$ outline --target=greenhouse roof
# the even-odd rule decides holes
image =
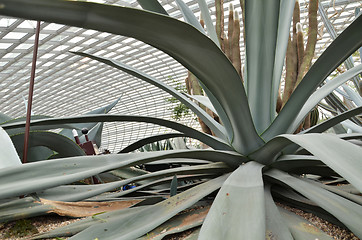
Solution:
[[[115,114],[140,115],[170,119],[175,103],[168,101],[171,96],[157,88],[125,73],[90,59],[72,54],[70,51],[81,51],[121,61],[175,87],[180,87],[187,74],[186,69],[166,54],[146,44],[134,39],[101,32],[51,23],[41,22],[39,49],[37,64],[33,105],[32,112],[36,115],[61,116],[70,116],[83,114],[100,107],[107,105],[120,97],[120,101],[110,113]],[[25,116],[32,58],[35,35],[36,21],[18,19],[0,16],[0,112],[13,117]],[[170,130],[150,124],[116,123],[107,123],[104,127],[102,147],[114,152],[143,137],[157,134]],[[334,1],[320,1],[330,23],[338,34],[350,24],[355,17],[356,8],[362,6],[361,0],[336,0]],[[328,30],[328,25],[319,17],[319,30],[316,51],[316,57],[331,43],[332,38]],[[175,1],[168,0],[159,0],[172,18],[183,19]],[[136,0],[93,0],[92,2],[104,3],[130,7],[140,8]],[[300,0],[303,28],[307,31],[307,3]],[[200,16],[197,0],[184,0],[196,16]],[[194,116],[187,116],[179,121],[189,126],[199,127]],[[239,1],[224,0],[225,18],[226,20],[230,1],[240,11]],[[210,8],[214,11],[213,1],[207,1]]]

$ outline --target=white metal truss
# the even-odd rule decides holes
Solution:
[[[33,111],[35,115],[66,116],[79,115],[106,105],[122,96],[120,101],[110,113],[115,114],[140,115],[171,119],[171,109],[176,105],[166,100],[170,95],[125,73],[84,57],[73,55],[68,51],[81,51],[121,61],[173,86],[184,82],[187,73],[186,69],[166,54],[152,47],[137,40],[107,33],[50,23],[42,22],[41,26],[33,105]],[[30,74],[36,22],[0,16],[0,112],[13,117],[25,116],[25,109],[24,99],[27,98]],[[141,138],[165,132],[170,130],[150,124],[120,123],[106,123],[102,140],[102,147],[114,152]],[[356,0],[322,1],[329,19],[338,33],[348,26],[355,17],[355,9],[362,6],[361,1]],[[320,20],[319,25],[319,39],[316,49],[316,57],[330,44],[332,40]],[[174,0],[159,0],[171,16],[181,20],[182,16]],[[139,8],[138,3],[134,0],[91,0],[97,2]],[[307,2],[301,1],[301,21],[304,29],[307,29]],[[180,120],[181,123],[198,128],[198,123],[193,115]],[[224,0],[225,20],[228,19],[228,5],[231,1],[239,12],[240,10],[239,1]],[[186,0],[185,3],[199,16],[197,0]],[[214,12],[213,0],[207,0],[208,5]],[[242,57],[244,49],[242,46]]]

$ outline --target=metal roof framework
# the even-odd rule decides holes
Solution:
[[[69,116],[82,114],[106,105],[121,97],[120,101],[110,113],[115,114],[140,115],[171,119],[172,109],[175,105],[166,100],[172,96],[165,92],[127,74],[90,59],[74,55],[68,51],[81,51],[121,61],[175,87],[183,83],[187,73],[186,69],[166,54],[135,39],[96,31],[66,26],[52,23],[42,22],[41,26],[33,105],[33,113],[37,115],[59,116]],[[0,112],[15,118],[27,115],[25,104],[28,91],[36,23],[33,21],[0,16]],[[130,123],[105,123],[102,139],[102,147],[114,152],[141,138],[170,131],[171,130],[150,124]],[[333,1],[321,1],[329,19],[338,34],[342,31],[355,19],[355,9],[362,6],[362,2],[357,0],[337,0]],[[330,44],[332,40],[325,28],[323,22],[319,20],[319,38],[316,48],[316,58]],[[160,0],[161,3],[172,17],[182,20],[182,15],[174,1],[168,0]],[[136,0],[91,0],[95,2],[140,8]],[[300,0],[301,10],[301,21],[303,28],[307,29],[307,2]],[[195,117],[191,115],[179,121],[183,124],[197,128],[199,127]],[[200,15],[197,0],[184,0],[196,16]],[[239,1],[224,0],[225,20],[228,19],[228,3],[233,3],[236,10],[240,11]],[[215,11],[212,0],[207,0],[211,11]],[[242,59],[244,55],[243,43],[241,44]]]

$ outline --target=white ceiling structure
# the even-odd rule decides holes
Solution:
[[[120,101],[110,113],[115,114],[140,115],[171,119],[171,110],[174,105],[165,99],[172,97],[164,92],[127,74],[87,58],[73,55],[68,51],[81,51],[121,61],[173,86],[183,83],[188,71],[171,58],[158,50],[135,39],[84,29],[50,23],[42,22],[41,27],[32,112],[36,115],[61,116],[72,116],[82,114],[106,105],[121,97]],[[0,16],[0,112],[15,118],[26,115],[25,100],[28,96],[28,92],[35,33],[36,22]],[[162,133],[170,130],[150,124],[120,123],[106,123],[102,139],[102,147],[114,152],[141,138]],[[339,34],[355,17],[355,9],[362,6],[362,2],[357,0],[321,1],[330,21]],[[317,57],[332,41],[322,21],[319,21],[319,39],[316,50]],[[159,0],[171,16],[182,20],[182,16],[175,2],[171,0]],[[136,0],[92,0],[96,2],[140,8]],[[300,0],[303,27],[307,29],[307,11],[305,2]],[[180,122],[197,128],[198,124],[194,116],[184,118]],[[185,0],[184,2],[199,16],[197,0]],[[236,9],[240,11],[239,1],[225,0],[225,16],[230,1]],[[213,0],[206,1],[214,12]]]

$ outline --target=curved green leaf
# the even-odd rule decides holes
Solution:
[[[207,96],[197,95],[193,95],[187,94],[185,93],[186,96],[190,98],[195,100],[201,104],[202,104],[208,108],[212,111],[217,114],[217,112],[213,105],[212,104],[210,100]]]
[[[293,190],[288,187],[277,185],[274,184],[272,190],[273,196],[280,201],[285,202],[289,205],[306,212],[309,212],[333,224],[335,224],[339,226],[346,227],[340,221],[326,211],[320,207],[315,203],[302,195]],[[265,178],[267,179],[267,175]],[[276,180],[271,180],[274,181]]]
[[[84,123],[74,124],[73,128],[71,128],[63,129],[59,134],[63,135],[71,139],[73,139],[73,135],[72,130],[75,129],[81,129],[77,131],[79,136],[81,136],[83,135],[81,131],[80,130],[84,128],[86,128],[89,130],[90,130],[96,126],[98,124],[95,122],[87,122],[89,123]],[[119,97],[119,98],[110,104],[104,107],[99,108],[95,110],[93,110],[85,114],[86,115],[101,114],[105,114],[109,112],[119,101],[121,97]]]
[[[26,121],[26,117],[20,117],[18,118],[12,119],[8,121],[1,124],[2,125],[12,124],[24,122]],[[6,130],[9,135],[14,135],[25,132],[25,124],[24,126],[19,128],[8,130]],[[53,117],[42,115],[35,115],[31,116],[31,122],[32,120],[49,119]],[[72,124],[59,124],[56,128],[60,128],[77,129],[76,126],[70,125]],[[44,128],[47,129],[47,127],[40,127],[38,128],[34,128],[31,130],[44,130]]]
[[[0,127],[0,169],[14,166],[21,165],[22,163],[11,140],[7,133],[6,133],[2,127]]]
[[[342,113],[336,116],[314,126],[302,132],[303,134],[310,133],[321,133],[345,120],[362,113],[362,106],[356,108]]]
[[[8,121],[12,119],[11,117],[4,114],[0,112],[0,124],[1,124]]]
[[[30,132],[29,139],[29,148],[40,146],[44,146],[54,151],[59,153],[60,157],[65,157],[82,156],[86,155],[82,148],[70,139],[59,134],[51,132]],[[24,133],[11,136],[11,140],[12,140],[15,146],[19,156],[22,157],[24,149]]]
[[[301,167],[308,167],[319,166],[323,164],[317,157],[308,155],[284,155],[274,160],[276,161],[271,164],[271,167],[279,169],[279,170],[288,171],[288,172],[294,169]]]
[[[108,191],[117,187],[120,187],[127,184],[147,179],[156,179],[164,177],[172,176],[176,174],[180,175],[183,174],[198,174],[209,173],[218,174],[228,172],[231,170],[223,164],[219,163],[214,163],[212,164],[207,164],[205,165],[173,168],[159,171],[147,174],[132,178],[108,184],[104,184],[103,183],[104,187],[98,187],[93,190],[89,190],[85,192],[77,194],[77,200],[81,198],[83,199],[91,197],[103,192]],[[110,199],[119,197],[128,194],[123,192],[111,193],[107,194],[103,196],[97,197],[92,198],[92,200],[102,200],[105,198]],[[72,196],[72,202],[75,198],[75,196]],[[131,191],[130,189],[126,192]]]
[[[310,180],[306,178],[305,179],[301,179],[322,188],[339,195],[356,203],[362,206],[362,197],[355,194],[352,194],[337,188],[337,187],[329,185],[324,184],[316,181]]]
[[[167,15],[168,17],[168,14],[164,8],[162,6],[157,0],[137,0],[137,1],[141,6],[143,9],[157,13]]]
[[[167,127],[179,131],[183,133],[187,136],[197,139],[211,147],[215,149],[226,150],[232,150],[228,143],[225,142],[220,139],[198,131],[194,129],[181,124],[175,122],[157,118],[151,117],[134,116],[118,115],[98,114],[96,115],[85,115],[73,117],[55,118],[51,119],[39,120],[35,120],[30,123],[31,129],[33,126],[52,125],[56,125],[60,123],[75,123],[98,122],[128,121],[140,122],[144,122],[151,123]],[[20,123],[8,124],[1,125],[5,129],[9,129],[21,127],[25,126],[25,122]]]
[[[112,199],[115,197],[119,198],[140,190],[147,188],[161,185],[166,183],[170,183],[170,181],[174,178],[170,177],[165,177],[155,180],[151,180],[144,184],[137,186],[134,188],[115,194],[105,194],[87,199],[89,201],[95,200],[96,201],[102,201]],[[179,179],[185,181],[189,180],[202,179],[209,179],[216,176],[216,174],[195,174],[197,175],[192,175],[180,176]],[[142,181],[137,181],[138,184]],[[187,187],[191,186],[192,185],[187,185]],[[145,182],[149,179],[147,179],[143,182]]]
[[[199,236],[199,240],[220,239],[246,239],[265,240],[265,210],[264,189],[262,175],[262,169],[264,166],[253,161],[242,165],[230,175],[221,188],[216,197],[201,229]]]
[[[349,56],[359,48],[362,44],[362,31],[360,31],[362,24],[362,14],[349,25],[329,46],[312,66],[295,90],[279,114],[268,129],[264,132],[262,136],[264,140],[269,140],[278,135],[286,132],[304,104],[309,97],[332,71],[337,67]]]
[[[287,49],[288,37],[290,32],[290,28],[295,2],[295,0],[292,1],[288,0],[281,0],[280,2],[279,17],[277,39],[276,45],[275,64],[274,62],[272,93],[270,101],[271,105],[270,104],[271,112],[270,121],[274,120],[276,112],[276,103],[279,90],[282,73],[283,71],[284,61]]]
[[[359,65],[338,76],[332,80],[328,82],[319,89],[314,92],[308,99],[303,106],[298,115],[293,122],[287,131],[287,133],[293,133],[308,114],[321,100],[329,94],[336,88],[347,81],[354,76],[355,76],[362,72],[362,64]]]
[[[265,239],[271,239],[290,240],[294,240],[288,228],[284,222],[280,213],[276,205],[270,192],[270,185],[266,185],[264,188],[265,203],[265,207],[266,217],[265,215],[266,222],[266,226]]]
[[[176,174],[175,174],[171,182],[170,189],[170,195],[171,197],[177,194],[178,181],[177,176]]]
[[[350,229],[356,236],[361,237],[362,235],[362,230],[360,226],[360,222],[362,221],[362,206],[350,201],[346,199],[314,185],[298,179],[280,171],[275,169],[273,169],[268,171],[264,174],[273,178],[291,187],[305,196],[333,215]]]
[[[0,184],[1,199],[27,194],[73,182],[104,172],[122,167],[127,167],[167,158],[192,158],[217,162],[223,161],[230,166],[238,166],[241,162],[245,161],[244,157],[234,152],[230,152],[203,150],[175,150],[173,151],[167,151],[127,154],[115,154],[91,156],[84,156],[37,162],[25,164],[17,166],[0,169]],[[100,184],[92,186],[96,189],[99,188],[100,193],[106,191],[119,187],[119,182],[114,185],[110,183],[106,185]],[[107,189],[103,190],[103,186],[107,186]]]
[[[138,149],[147,144],[159,141],[176,137],[185,137],[185,135],[181,133],[167,133],[169,134],[165,134],[157,135],[142,139],[131,144],[125,148],[120,151],[119,153],[125,153],[134,151]]]
[[[148,233],[142,237],[136,240],[162,240],[166,236],[184,231],[201,225],[209,210],[209,206],[205,208],[202,208],[180,214],[172,218],[157,228]],[[164,230],[167,229],[167,231]]]
[[[28,153],[27,162],[34,162],[38,161],[50,159],[49,158],[54,155],[54,151],[46,147],[42,146],[38,146],[34,147],[28,148]]]
[[[148,207],[149,206],[142,206],[140,207],[128,208],[104,213],[95,215],[95,216],[86,218],[70,224],[65,226],[59,227],[55,229],[48,232],[35,235],[32,239],[54,238],[57,237],[66,237],[74,235],[78,233],[95,224],[98,224],[107,221],[111,221],[114,219],[127,219],[127,217]]]
[[[176,0],[176,2],[186,22],[198,29],[198,30],[204,34],[206,34],[205,30],[204,29],[201,25],[199,21],[195,16],[188,6],[181,0]]]
[[[311,223],[303,218],[287,210],[280,207],[278,207],[279,212],[281,213],[283,217],[283,221],[287,224],[292,234],[294,240],[319,239],[317,240],[330,240],[335,239],[329,236]]]
[[[99,147],[101,146],[101,142],[103,126],[103,123],[98,123],[91,129],[90,130],[87,135],[89,140],[94,142]],[[79,137],[79,139],[81,143],[86,141],[85,136],[83,135]]]
[[[162,82],[140,71],[118,61],[113,60],[105,58],[95,56],[90,54],[79,52],[72,52],[75,54],[87,57],[98,61],[106,64],[115,68],[119,69],[136,77],[161,89],[170,94],[188,107],[207,124],[216,135],[217,136],[225,140],[227,139],[225,130],[223,126],[218,123],[208,114],[201,108],[182,94],[173,88]]]
[[[91,226],[84,231],[70,238],[70,240],[83,239],[90,239],[96,237],[106,240],[111,240],[115,239],[122,240],[133,240],[144,235],[145,234],[174,216],[181,211],[191,206],[204,197],[218,189],[229,175],[224,175],[222,176],[185,191],[170,198],[138,212],[121,221],[111,221]]]
[[[215,28],[212,21],[207,4],[205,0],[197,0],[202,16],[206,26],[207,32],[211,40],[218,46],[220,46],[220,45]]]
[[[262,132],[269,127],[271,121],[270,116],[275,113],[275,109],[271,109],[271,104],[266,104],[271,102],[272,97],[274,97],[273,86],[273,76],[275,60],[278,31],[279,20],[280,0],[259,1],[249,0],[245,0],[245,28],[246,50],[247,86],[248,100],[250,107],[252,118],[258,133]],[[283,12],[287,10],[291,11],[294,9],[291,8],[287,9],[283,9]],[[289,20],[291,19],[283,19],[283,21]]]
[[[295,135],[287,134],[278,136],[270,141],[261,149],[252,155],[259,162],[266,164],[275,161],[272,156],[276,156],[284,147],[291,143],[295,143],[304,148],[315,156],[336,172],[347,180],[358,189],[362,191],[362,180],[360,176],[362,175],[362,161],[360,161],[362,154],[362,149],[359,147],[353,144],[343,140],[331,134],[319,134],[309,133],[311,134]]]

